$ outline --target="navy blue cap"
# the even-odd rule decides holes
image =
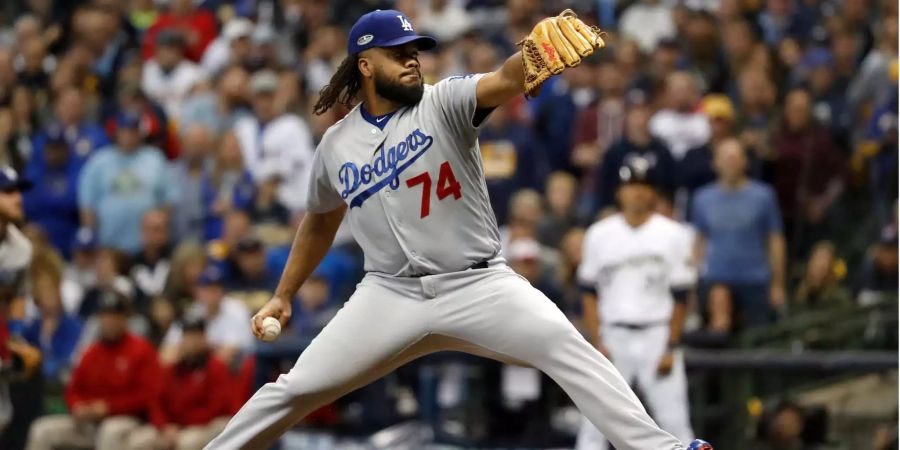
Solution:
[[[97,299],[97,311],[102,313],[105,312],[109,312],[121,314],[126,314],[130,312],[130,306],[131,306],[129,298],[118,290],[111,288],[104,288],[99,291]]]
[[[183,332],[192,332],[190,331],[204,332],[206,327],[206,321],[202,316],[195,314],[188,313],[180,320],[181,326]]]
[[[619,179],[622,185],[629,184],[645,184],[655,186],[658,184],[655,155],[642,156],[629,155],[619,170]]]
[[[0,191],[11,191],[13,190],[20,191],[29,189],[32,185],[32,183],[19,177],[18,173],[10,166],[0,166]]]
[[[118,129],[129,128],[136,129],[140,127],[141,118],[140,115],[130,112],[122,111],[116,114],[115,122]]]
[[[832,67],[834,64],[834,59],[832,53],[827,48],[817,47],[819,48],[814,48],[806,52],[801,59],[801,65],[807,69],[813,69],[821,67]]]
[[[224,277],[223,273],[221,269],[215,266],[208,266],[201,274],[197,282],[199,286],[219,285],[223,282]]]
[[[47,127],[45,131],[46,141],[46,145],[63,144],[67,144],[65,137],[65,133],[62,127],[56,124],[52,124]]]
[[[96,235],[90,228],[82,227],[77,232],[73,244],[73,251],[89,251],[96,250],[98,246]]]
[[[420,50],[428,50],[434,48],[437,44],[434,38],[416,34],[408,17],[396,10],[375,10],[360,17],[349,31],[347,54],[354,55],[370,48],[399,46],[411,42],[416,42]]]

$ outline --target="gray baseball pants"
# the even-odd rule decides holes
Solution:
[[[214,450],[265,449],[307,414],[421,356],[443,350],[461,351],[515,364],[531,366],[543,371],[563,388],[590,422],[619,450],[680,450],[684,448],[677,439],[657,426],[614,366],[585,340],[557,307],[523,278],[501,263],[494,263],[491,267],[415,278],[406,278],[370,273],[365,276],[350,299],[303,353],[289,372],[260,388],[230,421],[223,432],[205,448]]]

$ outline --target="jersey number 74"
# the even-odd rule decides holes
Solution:
[[[439,171],[436,192],[438,200],[442,200],[451,195],[458,201],[461,197],[461,185],[457,180],[448,161],[446,161],[441,164]],[[432,179],[430,174],[427,171],[406,180],[406,185],[411,188],[422,183],[423,187],[420,218],[426,218],[430,213],[430,206]]]

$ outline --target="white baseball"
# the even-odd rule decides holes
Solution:
[[[266,342],[270,342],[275,340],[281,332],[281,326],[279,320],[275,318],[271,317],[267,317],[263,320],[262,325],[263,333],[262,340]]]

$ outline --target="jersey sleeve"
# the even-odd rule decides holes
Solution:
[[[472,74],[463,76],[453,76],[440,81],[434,85],[433,90],[434,101],[442,119],[463,138],[469,136],[474,137],[480,125],[473,124],[477,110],[476,90],[478,82],[484,74]]]
[[[309,179],[309,188],[307,189],[306,210],[312,213],[323,213],[334,210],[343,204],[343,200],[341,196],[334,187],[330,180],[327,169],[327,155],[324,154],[322,145],[320,145],[313,157]]]
[[[686,289],[691,287],[696,284],[697,276],[697,272],[691,263],[694,234],[687,229],[676,229],[676,233],[670,246],[669,253],[670,277],[669,281],[671,289],[676,290]]]
[[[597,242],[596,231],[593,229],[589,229],[584,238],[582,246],[582,259],[577,270],[577,279],[580,286],[585,290],[596,290],[600,265],[599,256],[600,253],[597,248]]]

